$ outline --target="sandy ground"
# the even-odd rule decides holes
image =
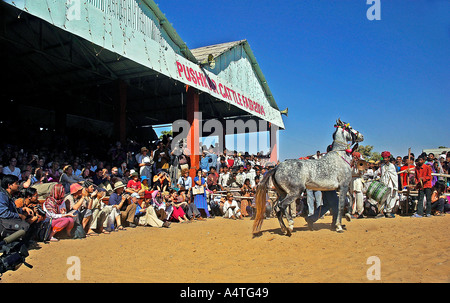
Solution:
[[[252,221],[248,218],[236,221],[220,218],[186,224],[173,223],[170,229],[143,227],[77,240],[62,240],[55,243],[41,244],[41,249],[31,250],[27,262],[35,266],[32,270],[22,265],[17,271],[4,273],[1,283],[26,282],[87,283],[104,282],[219,283],[237,282],[243,283],[352,282],[450,282],[450,216],[416,219],[405,217],[354,220],[346,223],[347,231],[341,234],[330,231],[331,216],[327,216],[316,223],[317,231],[309,231],[303,218],[295,218],[295,230],[291,237],[282,236],[277,219],[264,220],[262,236],[253,239],[251,233]],[[66,262],[71,255],[80,258],[80,281],[68,281],[67,273],[72,264]],[[381,280],[370,281],[367,277],[367,270],[376,263],[366,263],[370,256],[379,257]]]

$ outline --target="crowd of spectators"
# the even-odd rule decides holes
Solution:
[[[164,136],[149,146],[136,147],[136,143],[124,145],[117,141],[107,149],[102,157],[95,154],[82,153],[78,155],[72,152],[58,148],[22,148],[16,145],[6,144],[0,147],[0,176],[2,186],[0,190],[0,218],[7,219],[11,218],[25,220],[30,226],[27,237],[35,241],[58,241],[62,238],[82,238],[140,226],[170,227],[171,222],[188,223],[218,216],[234,219],[240,219],[253,215],[252,200],[256,187],[266,170],[277,163],[270,163],[268,157],[259,153],[255,155],[226,150],[219,154],[217,146],[202,147],[203,153],[194,179],[188,175],[191,167],[190,158],[182,144],[171,150],[171,136]]]

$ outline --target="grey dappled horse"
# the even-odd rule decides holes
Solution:
[[[354,143],[363,141],[363,136],[357,131],[351,128],[349,124],[345,123],[338,119],[335,126],[336,130],[333,135],[333,139],[332,150],[319,159],[298,160],[296,159],[284,161],[268,172],[260,182],[257,188],[255,198],[257,212],[253,226],[253,235],[259,234],[263,222],[266,202],[267,187],[270,179],[272,179],[275,189],[279,196],[279,200],[275,206],[277,215],[282,231],[290,236],[293,229],[293,220],[287,208],[293,202],[300,198],[303,191],[306,189],[321,191],[328,191],[339,190],[339,209],[335,223],[337,232],[343,232],[341,223],[346,197],[352,177],[351,167],[352,153],[347,142],[351,141],[353,146]],[[289,222],[289,228],[286,227],[283,221],[283,213]],[[358,144],[353,147],[354,151]]]

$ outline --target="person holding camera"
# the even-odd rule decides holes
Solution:
[[[47,220],[45,211],[44,211],[39,203],[37,190],[34,187],[24,188],[21,197],[15,200],[15,204],[18,209],[25,207],[29,208],[32,212],[32,216],[27,214],[25,221],[30,224],[30,239],[37,241],[45,241],[49,240],[48,236],[50,232],[51,228],[51,224],[49,220]]]
[[[0,221],[4,221],[9,225],[22,227],[28,233],[23,237],[29,240],[30,234],[29,223],[25,221],[27,218],[27,216],[32,216],[33,214],[32,210],[24,205],[22,208],[17,208],[14,202],[14,197],[19,191],[19,178],[14,175],[5,175],[2,180],[1,184],[0,193]],[[1,237],[5,237],[10,235],[18,230],[5,229],[4,224],[0,224],[0,233]]]
[[[111,214],[115,218],[117,226],[117,230],[125,230],[121,223],[124,219],[128,221],[129,225],[131,223],[130,227],[135,227],[134,220],[134,214],[136,210],[136,206],[133,202],[131,207],[128,200],[130,198],[130,194],[123,194],[126,186],[122,181],[119,181],[114,184],[114,192],[110,196],[108,205],[113,207]],[[132,209],[134,204],[134,210]]]

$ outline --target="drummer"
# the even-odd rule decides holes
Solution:
[[[394,160],[389,151],[385,151],[381,153],[382,159],[383,159],[380,167],[374,174],[375,176],[380,175],[380,182],[386,186],[390,189],[390,193],[386,201],[384,206],[385,210],[385,216],[388,218],[394,218],[395,216],[392,212],[398,199],[398,178],[395,165],[393,164]],[[383,208],[379,208],[380,210]]]

